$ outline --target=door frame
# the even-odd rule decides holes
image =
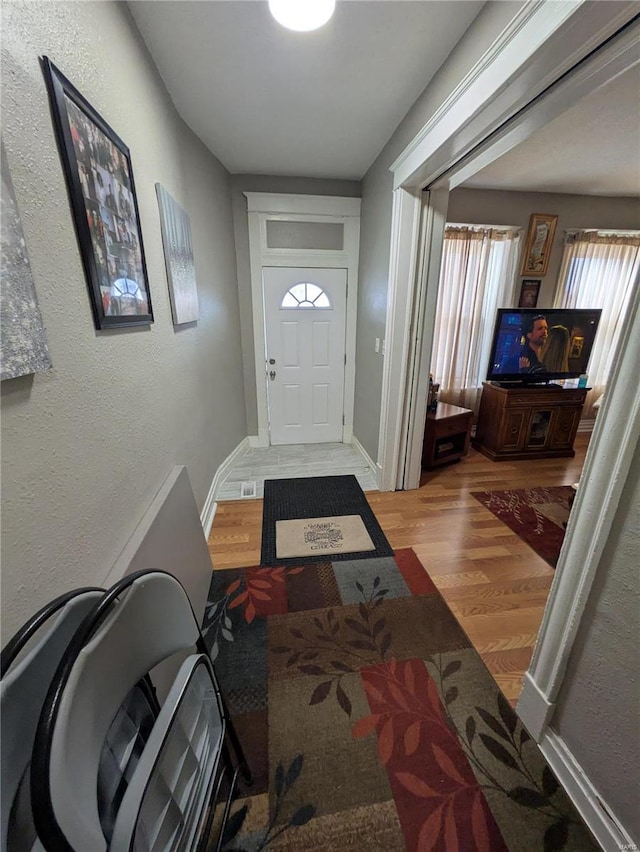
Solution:
[[[381,437],[382,489],[419,487],[419,468],[414,464],[426,413],[426,394],[422,392],[430,360],[439,269],[434,260],[441,249],[441,203],[443,195],[572,106],[576,100],[639,63],[640,26],[635,3],[616,4],[617,15],[610,17],[608,3],[527,3],[505,33],[394,163],[394,196],[387,335],[389,356],[383,378],[382,419],[392,426]],[[561,779],[604,848],[625,843],[626,833],[600,806],[595,789],[550,725],[589,595],[605,549],[640,434],[640,386],[637,381],[637,364],[640,357],[640,287],[635,287],[612,368],[612,376],[595,427],[530,667],[526,675],[516,711]],[[406,317],[395,306],[429,304],[421,319],[414,308]],[[403,421],[387,416],[400,408],[409,413]],[[389,381],[387,374],[406,377],[399,387]],[[424,221],[422,239],[416,238]]]
[[[516,145],[590,91],[637,62],[637,27],[595,54],[580,70],[570,70],[638,16],[636,2],[616,3],[616,15],[611,15],[609,4],[566,0],[562,2],[526,4],[390,167],[394,179],[390,261],[385,338],[387,354],[383,366],[380,428],[378,448],[379,486],[381,490],[408,489],[420,486],[419,445],[426,412],[426,393],[420,397],[413,376],[429,362],[432,342],[439,255],[443,248],[436,232],[441,226],[443,195]],[[426,290],[429,306],[421,326],[416,325],[417,308],[425,297],[421,290]],[[554,93],[541,95],[562,78]]]
[[[347,270],[347,287],[344,390],[342,443],[351,443],[353,434],[358,270],[360,234],[360,198],[249,192],[244,192],[247,200],[256,385],[258,437],[250,436],[250,446],[265,447],[270,445],[267,396],[266,344],[262,273],[263,267],[298,267],[339,268]],[[267,222],[274,220],[292,222],[343,223],[344,235],[342,250],[271,248],[267,245]]]

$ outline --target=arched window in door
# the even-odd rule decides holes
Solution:
[[[306,282],[302,282],[296,284],[289,289],[283,298],[280,307],[284,309],[309,308],[331,308],[331,303],[329,298],[325,291],[315,284]]]

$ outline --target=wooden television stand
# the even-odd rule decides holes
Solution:
[[[493,461],[557,457],[573,457],[575,453],[573,446],[586,394],[588,389],[541,386],[502,387],[484,381],[476,432],[471,445]]]

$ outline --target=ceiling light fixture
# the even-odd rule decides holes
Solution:
[[[311,31],[322,27],[331,17],[335,8],[335,0],[268,0],[269,9],[274,18],[284,27],[297,31]]]

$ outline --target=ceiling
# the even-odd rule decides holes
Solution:
[[[467,180],[462,186],[476,188],[580,194],[606,196],[640,196],[640,67],[636,66],[579,101],[575,106],[533,134],[525,141]]]
[[[238,0],[141,2],[132,0],[128,5],[180,115],[230,172],[352,179],[360,180],[483,5],[479,0],[338,0],[334,16],[326,26],[313,33],[296,33],[283,28],[270,16],[266,0]]]

